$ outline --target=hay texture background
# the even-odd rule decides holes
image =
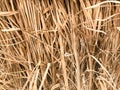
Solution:
[[[0,0],[0,90],[120,90],[120,29],[120,0]]]

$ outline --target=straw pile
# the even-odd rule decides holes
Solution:
[[[120,1],[114,0],[0,0],[0,90],[120,90],[120,29]]]

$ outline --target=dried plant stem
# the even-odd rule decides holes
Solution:
[[[61,58],[61,62],[62,66],[63,76],[65,84],[65,90],[69,90],[69,88],[68,85],[69,87],[68,82],[68,78],[66,70],[66,63],[64,57],[64,50],[63,43],[62,36],[59,32],[59,40],[60,46]]]

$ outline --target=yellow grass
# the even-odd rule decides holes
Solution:
[[[120,90],[120,29],[120,0],[0,0],[0,90]]]

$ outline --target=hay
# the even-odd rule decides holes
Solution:
[[[120,22],[120,1],[114,0],[60,0],[0,0],[0,90],[120,90],[120,72],[119,70],[120,66]]]

